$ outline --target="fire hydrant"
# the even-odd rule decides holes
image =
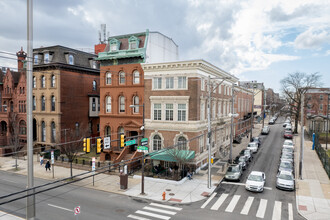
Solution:
[[[162,194],[163,200],[165,200],[166,192],[165,194],[165,190]]]

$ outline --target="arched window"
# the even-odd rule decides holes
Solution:
[[[41,76],[41,88],[45,88],[45,84],[46,84],[45,80],[45,76],[43,76],[45,75]]]
[[[156,151],[161,150],[161,137],[159,135],[155,135],[153,138],[153,151]]]
[[[106,137],[110,137],[111,133],[111,130],[110,126],[106,126],[104,132],[104,136]]]
[[[106,84],[109,84],[107,85],[112,84],[112,74],[109,72],[107,72],[106,75]]]
[[[135,105],[134,109],[133,107],[133,112],[135,113],[139,113],[139,105],[138,107],[139,103],[139,97],[138,96],[134,96],[133,99],[133,105]]]
[[[20,120],[19,127],[19,134],[22,135],[26,135],[26,122],[22,120],[21,122]]]
[[[120,96],[119,99],[119,112],[125,112],[125,97],[124,96]]]
[[[97,83],[94,79],[92,86],[93,84],[93,86],[92,90],[95,91],[97,90]]]
[[[33,76],[33,88],[36,88],[36,78],[37,77]]]
[[[52,75],[51,78],[51,87],[55,87],[55,75]]]
[[[51,111],[55,111],[55,96],[52,96],[51,99]]]
[[[41,126],[41,138],[42,140],[40,141],[45,142],[46,140],[46,128],[45,123],[46,122],[42,121]]]
[[[36,110],[36,99],[34,95],[33,98],[33,110]]]
[[[139,84],[140,82],[140,75],[139,71],[135,70],[133,73],[133,84]]]
[[[120,72],[119,75],[119,84],[125,84],[125,72]]]
[[[186,150],[187,146],[187,141],[185,137],[182,136],[178,138],[178,143],[177,141],[178,149],[181,150]]]
[[[14,109],[14,104],[13,104],[13,101],[10,102],[10,112],[13,112]],[[22,112],[23,112],[23,108],[22,108]],[[22,107],[23,107],[23,106]]]
[[[111,96],[106,96],[106,113],[111,113]]]
[[[45,111],[45,98],[43,95],[41,98],[41,111]]]
[[[55,143],[56,139],[56,131],[55,122],[52,122],[51,125],[51,142],[54,143]]]

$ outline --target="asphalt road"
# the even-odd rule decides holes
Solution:
[[[248,167],[244,172],[240,182],[222,182],[217,188],[214,194],[209,199],[191,204],[171,204],[167,203],[159,204],[151,201],[138,199],[111,193],[94,190],[72,185],[65,186],[36,195],[36,219],[56,220],[61,219],[97,220],[110,219],[118,220],[125,219],[138,219],[142,220],[153,219],[220,219],[296,219],[304,219],[297,214],[295,199],[295,192],[278,190],[275,186],[276,182],[276,177],[281,149],[283,142],[282,133],[283,129],[282,125],[283,121],[279,119],[275,125],[271,125],[271,131],[269,135],[262,135],[262,145],[254,156],[253,161],[249,163]],[[0,195],[3,195],[20,190],[25,189],[26,185],[26,176],[3,172],[0,171]],[[266,183],[264,192],[260,193],[255,193],[246,191],[244,185],[248,175],[252,171],[264,171],[266,175]],[[22,199],[17,201],[6,204],[0,206],[0,211],[11,213],[24,218],[25,214],[26,199]],[[80,206],[82,212],[76,217],[73,211],[76,206]],[[35,185],[39,185],[50,181],[39,179],[35,179]],[[6,219],[6,216],[0,216],[0,220]]]

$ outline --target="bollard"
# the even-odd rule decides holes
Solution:
[[[165,190],[162,195],[163,199],[164,200],[165,200],[166,192],[165,194]]]

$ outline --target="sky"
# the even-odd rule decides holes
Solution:
[[[286,77],[289,73],[302,72],[308,74],[318,72],[322,77],[322,87],[330,87],[330,0],[179,0],[33,0],[33,47],[60,45],[78,49],[93,51],[94,45],[99,43],[99,33],[101,24],[106,24],[110,36],[148,31],[157,31],[173,39],[179,47],[180,60],[203,59],[236,76],[243,81],[256,80],[265,84],[266,88],[272,88],[277,92],[281,92],[280,80]],[[22,46],[26,52],[27,44],[27,0],[0,0],[1,13],[0,26],[0,67],[17,67],[15,60],[3,57],[13,57],[2,52],[16,53]]]

